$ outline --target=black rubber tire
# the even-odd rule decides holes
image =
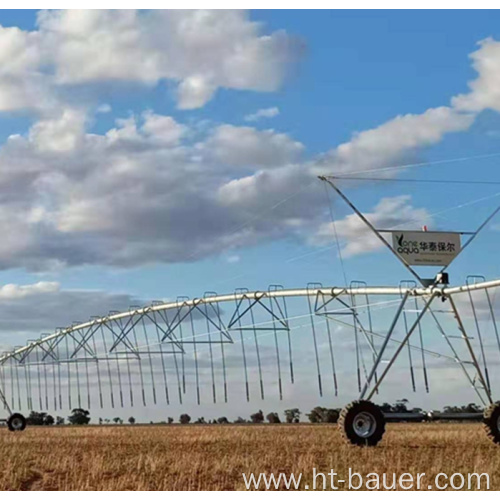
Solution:
[[[22,414],[18,413],[14,413],[8,418],[7,422],[8,428],[11,431],[23,431],[26,427],[26,420],[24,416]]]
[[[349,404],[345,407],[341,411],[338,423],[343,440],[349,443],[359,446],[376,446],[382,438],[385,431],[385,418],[379,407],[370,401],[362,400],[358,400]],[[355,430],[355,419],[361,414],[370,415],[372,427],[364,436]]]
[[[500,445],[500,431],[499,427],[500,419],[500,403],[494,403],[484,410],[483,417],[483,426],[488,437],[494,444]]]

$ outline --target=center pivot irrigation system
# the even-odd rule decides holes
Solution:
[[[421,385],[428,393],[432,384],[430,373],[438,360],[447,363],[463,374],[470,388],[485,407],[484,421],[488,437],[500,445],[500,406],[492,399],[492,382],[495,369],[500,365],[500,338],[495,314],[495,296],[500,280],[488,281],[479,276],[470,276],[463,286],[450,286],[446,269],[453,259],[465,249],[500,209],[496,209],[475,232],[398,231],[375,228],[341,191],[333,177],[319,177],[348,204],[374,234],[413,275],[414,280],[401,282],[396,286],[370,287],[364,282],[354,281],[344,287],[325,287],[319,283],[311,283],[304,289],[286,289],[275,284],[265,291],[235,290],[233,294],[218,295],[210,291],[200,298],[178,297],[175,301],[133,306],[127,311],[116,311],[62,328],[0,355],[0,401],[9,415],[7,423],[10,430],[19,431],[27,426],[22,410],[55,410],[99,407],[119,408],[189,402],[200,405],[207,400],[215,402],[277,396],[282,399],[301,376],[313,374],[320,396],[337,397],[341,388],[342,362],[353,368],[347,382],[358,389],[359,398],[345,407],[340,414],[339,427],[346,441],[359,445],[377,445],[385,430],[385,416],[372,399],[391,370],[404,370],[414,392]],[[440,266],[434,279],[424,279],[415,271],[414,266]],[[446,354],[437,350],[437,339],[447,348]],[[392,244],[384,238],[383,233],[390,233]],[[469,237],[462,246],[461,236]]]

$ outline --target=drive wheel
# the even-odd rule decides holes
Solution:
[[[490,440],[495,444],[500,445],[500,403],[492,403],[489,407],[485,409],[483,416],[483,425],[487,435]]]
[[[379,407],[370,401],[362,400],[358,400],[349,404],[341,411],[339,419],[339,426],[341,434],[344,440],[358,446],[375,446],[382,438],[385,431],[385,419],[383,414]]]
[[[26,427],[26,421],[25,417],[21,414],[17,413],[13,413],[9,418],[7,421],[8,429],[11,431],[23,431]]]

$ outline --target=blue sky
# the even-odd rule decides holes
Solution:
[[[2,282],[28,287],[39,281],[59,283],[59,293],[85,289],[113,297],[118,294],[148,300],[202,295],[206,289],[227,293],[241,286],[256,290],[276,283],[299,288],[311,281],[343,286],[344,279],[332,235],[328,199],[316,174],[376,169],[410,163],[431,163],[399,173],[396,178],[449,179],[500,181],[500,99],[495,90],[500,73],[500,14],[495,11],[256,11],[227,18],[217,38],[211,31],[200,45],[193,34],[168,38],[182,20],[148,12],[99,18],[57,13],[39,15],[32,11],[0,11],[1,36],[11,44],[0,60],[7,69],[0,76],[0,170],[3,174],[0,231],[9,235],[0,256]],[[374,213],[375,222],[399,224],[417,213],[417,228],[425,223],[438,230],[473,230],[496,207],[500,185],[409,184],[405,182],[348,184],[342,184],[363,212]],[[332,209],[339,226],[347,279],[391,285],[409,277],[400,264],[379,247],[359,254],[349,246],[360,234],[348,208],[336,199]],[[463,282],[467,274],[499,275],[496,255],[500,234],[493,222],[450,270],[453,283]],[[248,115],[271,108],[274,116],[248,121]],[[182,44],[206,48],[201,57]],[[237,59],[227,47],[245,47]],[[138,53],[128,37],[138,35]],[[396,203],[384,213],[383,199]],[[433,165],[437,160],[472,159]],[[27,94],[17,95],[16,88],[26,85]],[[11,333],[1,340],[10,344]]]
[[[476,76],[468,57],[482,38],[498,36],[497,12],[397,11],[254,11],[249,18],[264,23],[264,32],[280,30],[301,38],[305,46],[302,56],[280,88],[273,92],[222,90],[201,109],[178,111],[172,98],[161,84],[148,88],[127,88],[120,84],[105,84],[100,100],[111,105],[113,112],[100,116],[92,125],[92,130],[101,133],[113,126],[114,119],[150,109],[159,114],[167,114],[184,123],[203,120],[245,126],[244,116],[262,108],[279,107],[279,116],[255,125],[285,133],[304,144],[306,157],[312,157],[349,140],[354,132],[373,128],[400,114],[420,113],[431,107],[446,105],[452,96],[467,91],[467,83]],[[117,290],[148,297],[169,297],[178,293],[199,294],[207,287],[225,291],[241,285],[255,287],[274,281],[297,287],[309,280],[335,283],[339,265],[330,251],[283,266],[283,257],[290,258],[308,252],[308,247],[296,243],[279,242],[238,249],[239,263],[230,265],[218,256],[187,264],[151,265],[130,270],[108,269],[101,266],[87,266],[83,269],[69,268],[46,275],[45,279],[55,279],[65,286]],[[418,157],[427,160],[479,155],[498,151],[498,137],[490,133],[500,126],[497,114],[485,111],[467,133],[452,134],[432,148],[422,148]],[[36,117],[25,110],[3,113],[0,123],[0,138],[14,133],[24,133]],[[439,207],[439,185],[431,191],[424,186],[397,184],[387,190],[394,194],[415,191],[414,198],[427,207]],[[0,14],[2,25],[35,29],[36,13],[29,11],[5,11]],[[384,272],[370,277],[370,267],[362,263],[374,257],[356,258],[356,271],[352,278],[384,280]],[[16,269],[4,271],[4,281],[24,284],[33,280],[33,274]],[[467,189],[453,189],[453,195],[465,200],[481,196],[483,187]],[[384,188],[374,193],[364,191],[361,207],[368,198],[371,205],[384,194]],[[479,160],[486,180],[497,161]],[[441,168],[434,178],[444,178],[458,170],[453,163],[449,168]],[[466,179],[473,161],[459,167],[460,175]],[[346,215],[347,211],[340,205],[337,210]],[[466,210],[460,212],[460,219],[467,217]],[[241,279],[231,279],[242,273]]]

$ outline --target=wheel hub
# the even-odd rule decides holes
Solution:
[[[11,425],[14,429],[19,430],[23,427],[23,423],[22,419],[16,417],[11,420]]]
[[[376,426],[376,422],[374,417],[370,413],[366,412],[361,412],[354,417],[353,422],[354,431],[359,437],[366,438],[370,437],[374,433]]]

